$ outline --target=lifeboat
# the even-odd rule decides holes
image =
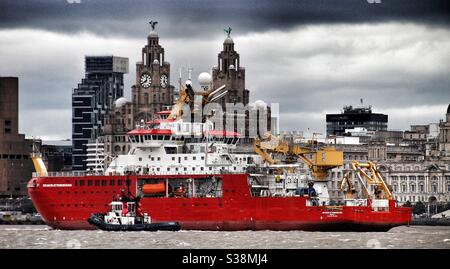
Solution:
[[[163,182],[158,183],[144,184],[142,187],[142,192],[145,194],[149,194],[151,195],[165,193],[166,191],[166,184]]]

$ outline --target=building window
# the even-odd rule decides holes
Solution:
[[[402,192],[404,193],[408,192],[407,191],[406,185],[402,185],[401,188],[402,186]]]
[[[93,180],[88,180],[88,186],[92,186],[93,184]]]
[[[4,123],[4,130],[5,134],[10,134],[11,132],[11,120],[5,120]]]
[[[410,185],[410,188],[411,192],[415,192],[416,190],[415,189],[415,185]]]
[[[114,186],[115,184],[115,180],[110,180],[110,186]]]
[[[419,185],[419,190],[420,192],[424,192],[424,185],[422,184]]]
[[[432,187],[432,191],[433,193],[437,193],[438,192],[437,188],[437,184],[433,184]]]

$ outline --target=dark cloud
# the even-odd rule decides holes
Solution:
[[[0,5],[0,28],[35,28],[63,32],[91,31],[103,35],[122,35],[140,37],[149,29],[143,26],[150,19],[160,20],[160,29],[172,36],[210,36],[213,29],[220,29],[227,25],[235,26],[237,33],[257,32],[278,29],[287,29],[304,24],[357,23],[377,23],[393,21],[422,23],[436,26],[449,25],[450,21],[450,15],[449,1],[443,0],[384,0],[379,4],[371,4],[366,0],[299,0],[281,1],[259,0],[236,0],[218,1],[196,0],[125,1],[121,0],[80,0],[81,4],[71,3],[77,0],[1,0]]]
[[[281,1],[254,0],[202,1],[198,0],[186,1],[171,0],[157,1],[81,0],[81,4],[70,4],[65,0],[43,0],[25,1],[0,0],[0,57],[5,64],[0,67],[0,74],[20,76],[21,130],[28,135],[51,135],[61,138],[71,137],[71,91],[83,77],[83,55],[112,54],[130,58],[130,74],[126,75],[125,95],[130,98],[130,87],[135,81],[135,62],[140,59],[140,52],[145,43],[149,27],[146,21],[154,19],[159,21],[160,42],[172,67],[171,82],[175,85],[179,67],[194,67],[194,79],[200,72],[210,70],[217,62],[217,53],[222,49],[223,27],[232,26],[236,50],[240,53],[242,65],[246,67],[246,84],[251,93],[251,102],[261,99],[268,103],[280,103],[281,128],[285,130],[325,130],[325,113],[336,113],[345,105],[358,105],[361,97],[378,112],[389,113],[389,128],[407,129],[410,124],[437,122],[444,113],[450,99],[450,53],[450,14],[447,1],[383,0],[381,4],[369,4],[366,0],[336,1],[313,0]],[[50,120],[36,125],[35,114]]]

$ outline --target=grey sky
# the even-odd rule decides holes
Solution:
[[[450,98],[450,14],[448,1],[420,1],[404,0],[384,1],[380,4],[369,4],[366,0],[337,1],[255,1],[155,1],[81,0],[81,4],[69,4],[66,0],[9,1],[2,0],[0,7],[0,76],[20,76],[20,130],[30,136],[49,138],[69,138],[71,134],[71,91],[83,77],[83,55],[112,54],[130,58],[130,74],[126,75],[126,97],[129,97],[130,87],[134,82],[135,63],[140,57],[140,50],[144,46],[149,29],[148,20],[153,19],[160,21],[157,26],[161,44],[166,48],[166,59],[171,62],[172,72],[171,84],[176,84],[177,69],[190,64],[194,69],[194,77],[203,71],[209,71],[217,61],[217,53],[221,50],[224,37],[223,28],[231,26],[236,49],[241,55],[241,62],[246,68],[246,85],[251,93],[251,101],[261,99],[268,103],[280,102],[281,129],[325,131],[325,112],[339,112],[343,105],[359,103],[361,97],[366,104],[372,104],[375,111],[389,113],[389,129],[406,129],[411,124],[436,122],[443,117]]]

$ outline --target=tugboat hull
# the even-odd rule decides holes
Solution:
[[[114,224],[110,224],[105,222],[102,214],[93,214],[87,221],[92,225],[102,230],[107,231],[179,231],[182,227],[176,222],[164,222],[145,224],[121,225]]]

